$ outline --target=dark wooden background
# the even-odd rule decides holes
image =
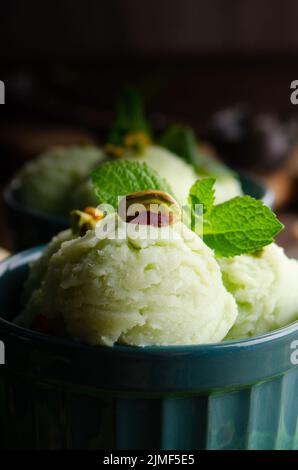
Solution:
[[[243,54],[270,53],[289,53],[296,54],[298,45],[298,4],[296,0],[129,0],[83,0],[21,1],[12,0],[8,2],[1,2],[0,33],[1,55],[10,61],[36,59],[42,60],[62,58],[81,60],[88,58],[95,60],[118,55],[174,56],[188,54],[217,54],[238,53]]]

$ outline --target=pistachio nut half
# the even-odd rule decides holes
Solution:
[[[181,212],[180,207],[176,200],[168,193],[158,190],[148,190],[129,194],[122,198],[119,205],[119,215],[125,222],[143,225],[149,225],[159,227],[170,225],[181,220]]]

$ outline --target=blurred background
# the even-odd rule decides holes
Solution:
[[[103,142],[111,122],[116,98],[124,85],[135,84],[143,94],[150,119],[157,136],[168,124],[177,122],[190,124],[195,129],[202,144],[212,152],[217,154],[235,169],[255,174],[264,179],[276,193],[276,208],[287,229],[279,237],[290,255],[298,256],[298,194],[296,189],[298,180],[298,106],[291,104],[291,81],[298,79],[298,2],[294,0],[149,0],[93,0],[85,1],[65,0],[46,2],[17,1],[1,2],[0,29],[0,80],[4,81],[6,89],[6,102],[0,109],[0,183],[2,191],[17,169],[24,163],[52,145],[78,143],[85,141]],[[9,250],[13,249],[10,232],[5,222],[2,200],[0,206],[0,246]]]

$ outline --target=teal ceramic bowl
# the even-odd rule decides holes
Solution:
[[[46,243],[55,235],[59,232],[69,227],[69,221],[66,219],[48,215],[35,211],[23,205],[19,199],[19,192],[20,184],[18,180],[13,180],[4,192],[4,200],[8,222],[14,234],[15,248],[18,251],[38,245]],[[247,175],[240,175],[240,180],[244,193],[252,196],[258,199],[262,199],[264,203],[272,207],[274,200],[274,194],[263,183],[254,177]]]
[[[0,365],[0,448],[29,449],[266,449],[298,449],[298,367],[292,363],[293,345],[298,339],[298,322],[280,330],[253,339],[209,345],[141,348],[124,346],[94,347],[37,333],[14,325],[10,321],[19,311],[19,298],[23,282],[28,272],[28,264],[41,253],[40,247],[13,256],[0,264],[0,338],[5,346],[5,365]]]

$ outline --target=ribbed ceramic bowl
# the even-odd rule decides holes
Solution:
[[[13,231],[15,242],[15,249],[17,251],[41,244],[46,243],[55,235],[60,231],[69,227],[69,221],[66,219],[48,215],[41,213],[24,206],[19,200],[19,190],[20,184],[18,180],[13,180],[4,192],[4,199],[7,217],[9,224]],[[241,175],[240,180],[244,193],[252,196],[258,199],[262,199],[264,203],[272,207],[274,199],[273,193],[261,182],[256,178],[246,175]]]
[[[5,345],[6,365],[0,365],[0,448],[121,449],[298,449],[297,405],[298,387],[298,367],[291,363],[293,342],[298,340],[298,322],[272,333],[249,340],[208,345],[140,348],[127,346],[93,347],[37,333],[14,325],[9,320],[19,312],[19,295],[28,270],[28,264],[39,255],[41,248],[36,248],[16,255],[0,264],[0,337]]]

